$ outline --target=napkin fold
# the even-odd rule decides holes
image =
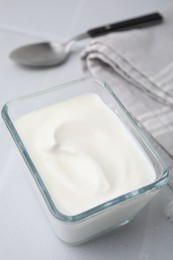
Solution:
[[[160,152],[168,165],[170,171],[169,186],[173,189],[173,100],[173,49],[172,45],[173,41],[173,5],[172,5],[160,11],[164,20],[161,24],[145,28],[113,33],[95,40],[82,52],[81,57],[83,62],[84,68],[89,70],[91,74],[104,80],[111,86],[116,94],[128,110],[141,124],[148,133],[152,136],[155,143],[159,145]],[[172,219],[173,217],[173,209],[172,211]],[[171,212],[170,207],[168,212]]]

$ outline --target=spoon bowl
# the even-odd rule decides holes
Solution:
[[[20,64],[27,66],[38,67],[46,67],[58,65],[66,61],[67,58],[69,54],[69,49],[66,44],[60,44],[56,42],[45,42],[43,43],[39,43],[27,45],[19,48],[15,50],[10,54],[10,58],[15,61],[16,61]]]

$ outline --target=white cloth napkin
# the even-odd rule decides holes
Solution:
[[[173,101],[173,17],[173,5],[159,12],[163,15],[164,20],[162,24],[157,25],[141,29],[135,29],[117,33],[113,33],[95,40],[83,51],[81,55],[85,69],[88,69],[93,75],[102,79],[108,83],[125,106],[132,114],[152,136],[159,146],[165,160],[169,167],[170,171],[169,185],[173,189]],[[173,211],[172,216],[173,219]]]

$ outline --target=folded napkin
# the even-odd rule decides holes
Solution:
[[[85,69],[88,69],[93,75],[102,79],[108,83],[125,106],[131,113],[152,136],[155,143],[159,144],[160,149],[163,154],[165,160],[169,167],[170,172],[169,185],[173,189],[173,49],[172,45],[173,41],[173,5],[159,12],[163,15],[164,20],[162,24],[157,25],[141,29],[135,29],[128,31],[113,33],[95,40],[82,52],[81,56]],[[168,209],[173,221],[173,203]]]

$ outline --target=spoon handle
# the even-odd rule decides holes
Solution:
[[[131,29],[136,28],[146,27],[155,24],[160,23],[163,19],[161,15],[159,13],[155,12],[150,14],[137,17],[123,21],[118,22],[110,24],[100,27],[89,30],[87,32],[88,35],[93,38],[96,37],[106,34],[110,33],[111,32],[115,32],[127,30]]]

